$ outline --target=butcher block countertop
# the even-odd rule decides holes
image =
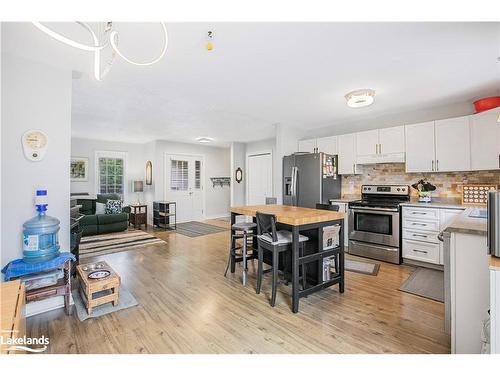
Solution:
[[[328,221],[341,220],[345,218],[345,214],[333,211],[315,209],[282,205],[256,205],[252,206],[230,207],[231,213],[250,216],[256,216],[256,212],[259,212],[276,215],[277,219],[277,222],[294,226],[318,223]]]

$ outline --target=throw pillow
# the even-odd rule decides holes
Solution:
[[[122,213],[122,200],[107,200],[105,212],[107,214],[117,214]]]
[[[96,207],[95,214],[105,214],[105,212],[106,204],[102,203],[96,202]]]

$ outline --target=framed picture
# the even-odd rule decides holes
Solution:
[[[70,175],[71,181],[88,181],[88,173],[89,159],[84,157],[72,157],[71,160],[70,171]]]

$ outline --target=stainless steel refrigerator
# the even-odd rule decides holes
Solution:
[[[341,177],[338,173],[338,160],[337,155],[331,155],[323,153],[297,153],[283,158],[283,204],[304,207],[315,208],[317,203],[329,204],[329,199],[337,199],[341,197]]]

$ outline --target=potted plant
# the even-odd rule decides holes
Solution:
[[[429,182],[424,179],[421,179],[421,180],[411,185],[413,188],[417,190],[420,202],[430,202],[431,200],[431,192],[437,189],[436,188],[436,187]]]

